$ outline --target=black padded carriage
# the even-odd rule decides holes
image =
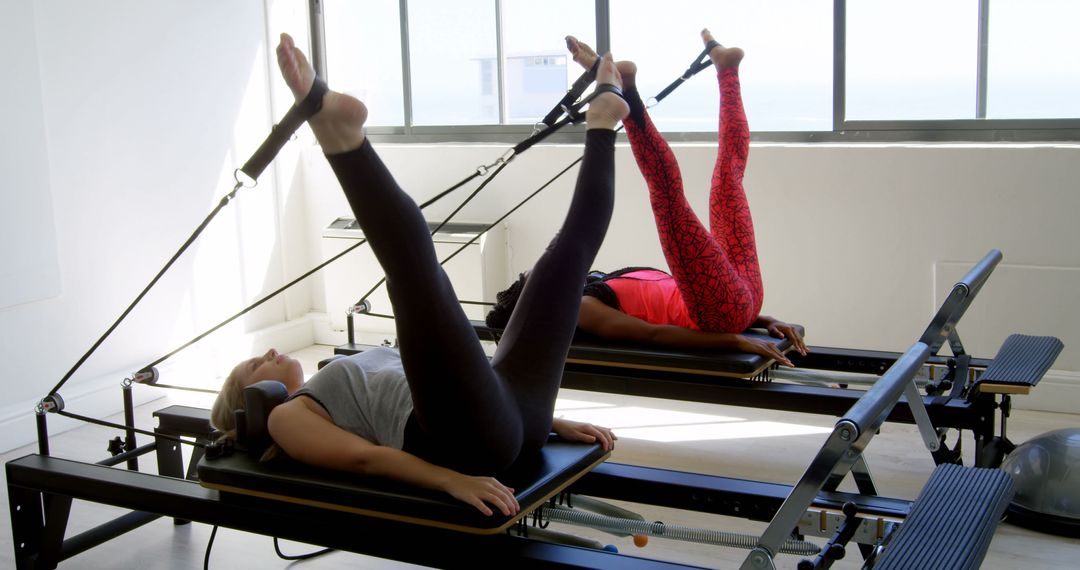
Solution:
[[[571,365],[597,365],[670,372],[690,372],[701,375],[741,378],[752,378],[773,364],[773,359],[760,355],[743,353],[720,349],[674,349],[634,343],[617,343],[579,332],[568,350],[567,363]],[[783,354],[793,349],[790,340],[773,337],[762,329],[748,329],[743,335],[775,344]],[[501,329],[493,329],[478,321],[473,321],[473,328],[482,340],[498,341],[502,333]],[[352,355],[370,347],[358,344],[345,344],[334,348],[337,355]],[[801,336],[805,332],[802,326],[796,324]]]
[[[200,483],[205,487],[221,491],[222,502],[242,503],[253,498],[272,499],[347,512],[378,518],[480,534],[501,532],[605,460],[610,454],[598,445],[566,442],[553,435],[547,445],[536,455],[521,458],[507,471],[498,475],[499,481],[514,489],[521,510],[514,516],[495,515],[485,516],[472,506],[459,501],[445,493],[424,489],[387,480],[309,466],[282,456],[262,463],[258,457],[269,442],[265,427],[269,412],[285,398],[284,386],[275,381],[262,381],[244,389],[246,412],[238,413],[239,443],[242,449],[232,453],[210,454],[200,460],[197,470]]]

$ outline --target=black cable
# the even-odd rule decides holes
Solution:
[[[161,357],[144,367],[143,370],[153,367],[209,335],[243,315],[247,313],[326,266],[366,242],[365,238],[356,243],[283,286],[246,308],[165,355]]]
[[[422,210],[449,194],[473,179],[486,173],[485,170],[479,168],[469,176],[423,203],[418,207]]]
[[[216,390],[183,386],[165,384],[155,383],[147,383],[142,385],[159,388],[179,390],[211,394],[216,394],[220,393],[220,390]]]
[[[466,205],[502,171],[509,163],[508,161],[502,161],[492,175],[482,183],[440,223],[431,231],[432,237],[441,229]],[[383,284],[386,280],[384,276],[357,301],[356,305],[361,304]],[[440,265],[444,264],[448,259],[440,261]],[[452,258],[457,252],[451,255]]]
[[[238,182],[231,192],[221,199],[219,203],[161,269],[118,318],[47,394],[51,395],[56,394],[59,390],[117,327],[126,317],[173,264],[203,231],[210,222],[233,197],[242,185]]]
[[[132,426],[127,426],[76,414],[63,410],[57,410],[57,414],[100,426],[124,430],[130,430],[136,433],[169,440],[190,445],[197,447],[207,447],[206,445],[198,442],[185,440],[180,437],[157,433],[139,429]]]
[[[326,548],[308,553],[299,555],[287,555],[282,552],[279,546],[279,541],[278,537],[273,537],[275,551],[279,557],[285,560],[296,561],[311,559],[335,551],[333,548]]]
[[[526,197],[502,216],[497,219],[459,248],[453,252],[447,257],[440,261],[440,264],[444,264],[477,240],[479,236],[493,228],[519,209],[581,161],[584,157],[579,157],[572,162],[532,193]],[[385,277],[373,286],[357,304],[362,302],[385,282]],[[394,319],[394,315],[367,312],[363,315],[389,319]],[[466,303],[490,305],[492,303],[482,302],[466,302]],[[621,125],[616,131],[621,130]],[[479,187],[476,192],[480,191]]]
[[[214,525],[205,550],[204,559],[203,570],[209,570],[209,560],[212,546],[215,539],[216,533],[218,529],[218,525]]]

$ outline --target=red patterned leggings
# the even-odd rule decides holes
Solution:
[[[737,68],[725,68],[718,73],[721,94],[719,128],[719,152],[712,178],[709,206],[710,230],[706,229],[685,198],[680,170],[672,150],[647,115],[636,89],[626,90],[631,107],[631,115],[624,123],[632,151],[648,186],[657,229],[668,266],[678,285],[691,318],[702,330],[716,332],[742,332],[757,319],[762,306],[763,289],[750,210],[742,184],[749,148],[749,130],[742,103]]]

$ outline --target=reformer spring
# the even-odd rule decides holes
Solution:
[[[545,508],[544,513],[549,521],[561,522],[583,526],[615,534],[640,534],[676,540],[721,546],[749,549],[756,548],[759,538],[750,535],[657,522],[650,522],[607,516],[557,505],[550,505]],[[805,556],[816,555],[821,549],[816,545],[807,541],[788,539],[780,548],[781,553]]]

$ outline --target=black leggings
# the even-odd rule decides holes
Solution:
[[[584,279],[604,238],[612,214],[614,199],[614,130],[592,129],[586,131],[585,150],[573,196],[564,224],[535,264],[493,358],[488,358],[436,255],[427,223],[416,204],[399,186],[367,140],[356,150],[326,157],[340,182],[356,218],[384,270],[389,297],[394,311],[401,357],[415,407],[406,430],[405,449],[429,461],[471,474],[494,474],[510,466],[521,453],[537,450],[547,441],[567,353],[577,322]]]

